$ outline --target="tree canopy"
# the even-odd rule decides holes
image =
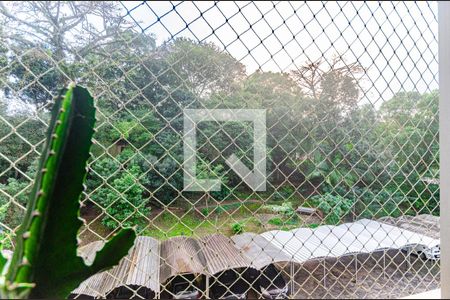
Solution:
[[[2,97],[0,104],[0,205],[12,214],[17,195],[27,188],[44,135],[47,115],[56,91],[68,81],[74,80],[89,87],[97,101],[98,113],[97,129],[84,202],[89,205],[97,205],[105,210],[104,224],[112,228],[127,222],[134,222],[134,217],[146,218],[151,207],[178,205],[177,201],[199,196],[183,192],[183,108],[242,108],[265,109],[267,114],[268,187],[271,193],[289,185],[306,197],[327,192],[364,200],[364,194],[385,195],[390,199],[403,199],[395,205],[407,212],[425,212],[438,213],[439,189],[423,181],[425,177],[437,178],[439,166],[438,131],[438,92],[401,91],[379,107],[361,102],[364,92],[359,84],[366,71],[356,62],[347,62],[340,55],[328,61],[305,62],[299,69],[284,73],[259,70],[248,75],[243,64],[214,44],[179,37],[157,45],[154,36],[142,32],[135,23],[130,23],[121,17],[119,6],[112,2],[35,2],[0,4],[0,15],[4,25],[0,29],[0,86]],[[198,172],[203,176],[221,177],[226,184],[224,192],[210,195],[220,201],[239,191],[252,192],[226,164],[225,159],[232,154],[238,155],[251,169],[252,165],[252,128],[247,124],[206,122],[198,127]],[[9,112],[19,102],[30,104],[35,111]]]

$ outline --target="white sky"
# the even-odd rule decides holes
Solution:
[[[382,100],[388,100],[394,92],[415,90],[425,92],[438,88],[437,36],[437,3],[387,2],[338,2],[307,2],[238,2],[194,2],[122,2],[123,6],[129,11],[127,18],[138,21],[147,34],[154,34],[158,44],[174,37],[188,37],[195,40],[213,42],[245,65],[249,74],[260,68],[264,71],[280,72],[295,69],[309,59],[314,60],[321,58],[330,60],[335,54],[344,55],[347,62],[359,62],[366,70],[362,85],[366,94],[365,98],[378,106]]]

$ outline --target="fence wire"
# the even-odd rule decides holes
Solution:
[[[85,222],[79,233],[80,255],[89,261],[104,242],[122,227],[135,226],[139,236],[133,249],[120,265],[86,280],[70,297],[155,298],[388,298],[406,296],[439,287],[439,167],[438,116],[437,3],[431,2],[100,2],[0,2],[0,234],[4,248],[14,249],[14,235],[21,222],[47,128],[52,100],[62,86],[73,80],[87,87],[95,97],[97,109],[96,130],[80,215]]]

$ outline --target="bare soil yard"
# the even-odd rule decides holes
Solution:
[[[356,256],[350,256],[337,259],[327,258],[324,265],[324,260],[311,261],[295,268],[295,278],[293,298],[398,298],[439,288],[440,282],[439,262],[425,261],[415,256],[410,256],[410,264],[404,253],[398,250],[390,250],[385,252],[358,255],[358,269],[356,273],[355,269]],[[289,268],[285,266],[284,271],[286,280],[288,280]]]

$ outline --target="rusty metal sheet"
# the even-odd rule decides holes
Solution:
[[[109,270],[96,274],[81,283],[79,287],[72,292],[73,295],[84,295],[96,298],[104,298],[116,289],[126,285],[136,285],[145,287],[151,289],[154,293],[158,293],[160,289],[159,280],[159,250],[158,241],[149,237],[138,237],[135,242],[135,245],[130,249],[129,254],[120,261],[118,265]],[[95,258],[96,253],[103,247],[104,241],[97,241],[84,246],[79,249],[79,255],[84,258],[87,264],[91,264]]]
[[[206,259],[208,274],[213,275],[228,269],[246,268],[251,266],[251,261],[241,253],[241,251],[235,247],[234,242],[230,239],[220,234],[214,234],[203,237],[199,240],[202,250]]]
[[[160,282],[164,283],[171,277],[183,274],[207,274],[206,261],[205,257],[199,243],[196,239],[187,237],[174,237],[172,238],[161,242],[161,259]]]
[[[231,237],[236,246],[241,252],[251,263],[251,267],[259,270],[270,264],[274,263],[285,262],[290,262],[293,258],[285,253],[285,252],[271,244],[272,243],[261,236],[257,234],[248,232],[243,234],[237,235]]]

